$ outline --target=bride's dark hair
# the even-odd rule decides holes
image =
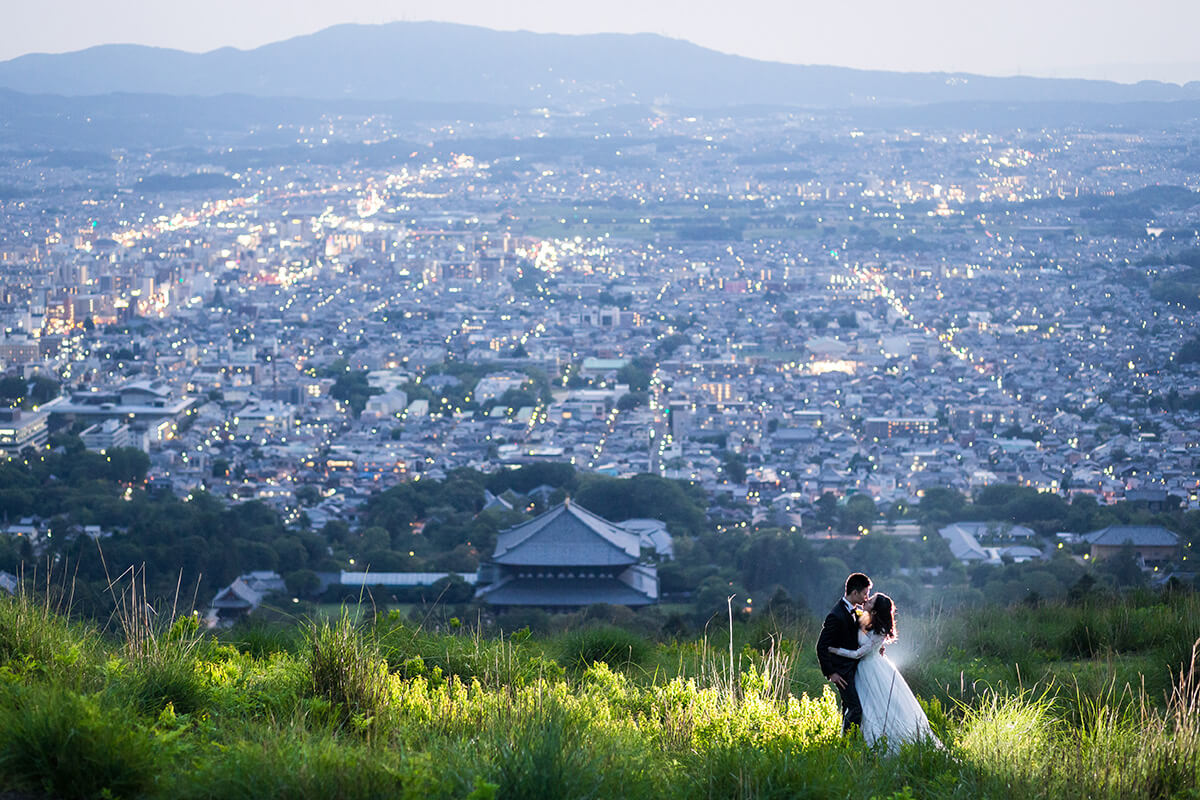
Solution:
[[[878,593],[873,596],[873,606],[870,612],[870,619],[868,630],[873,633],[881,634],[889,642],[895,640],[896,636],[895,606],[890,597],[882,593]]]

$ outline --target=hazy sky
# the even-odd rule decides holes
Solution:
[[[342,22],[376,23],[403,20],[444,20],[494,28],[566,33],[609,32],[651,32],[684,39],[725,52],[778,61],[913,71],[963,71],[1000,75],[1018,74],[1119,79],[1200,80],[1200,56],[1194,54],[1194,39],[1200,28],[1200,1],[1196,0],[941,0],[609,0],[213,0],[186,4],[168,0],[6,0],[0,43],[0,61],[31,52],[65,52],[105,43],[138,43],[200,52],[231,45],[243,49],[308,33]]]

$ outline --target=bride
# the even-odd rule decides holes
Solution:
[[[880,652],[883,646],[896,640],[895,608],[891,598],[883,594],[874,594],[864,603],[858,636],[860,647],[856,650],[834,647],[827,648],[834,654],[859,660],[856,679],[856,688],[863,711],[862,733],[869,746],[881,739],[885,740],[888,752],[895,753],[901,744],[924,740],[930,740],[940,746],[930,727],[927,717],[907,683],[890,660]]]

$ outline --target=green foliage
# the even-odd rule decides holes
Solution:
[[[0,404],[8,406],[30,409],[43,405],[59,395],[60,385],[56,380],[40,375],[35,375],[31,380],[18,375],[7,375],[0,378]]]
[[[849,497],[841,513],[840,527],[844,533],[857,533],[864,529],[869,529],[877,521],[878,511],[874,502],[869,495],[861,494],[854,494]]]
[[[57,687],[32,686],[8,688],[0,699],[0,772],[5,788],[44,794],[65,799],[138,796],[151,786],[154,778],[163,768],[153,737],[123,709],[101,706],[98,700]]]
[[[389,612],[376,618],[376,635],[380,650],[392,670],[406,678],[425,676],[434,680],[457,679],[464,682],[479,681],[482,685],[494,688],[505,686],[521,687],[561,677],[564,673],[559,664],[524,644],[526,636],[507,639],[482,637],[478,631],[464,632],[449,619],[446,626],[460,632],[456,635],[439,634],[406,625],[397,612]]]
[[[99,641],[94,629],[73,624],[58,613],[54,604],[46,600],[39,601],[29,592],[22,590],[12,597],[0,592],[0,670],[7,670],[9,674],[36,673],[42,675],[65,675],[74,681],[73,685],[83,678],[99,647]]]
[[[1184,342],[1175,357],[1175,361],[1180,364],[1200,363],[1200,336],[1194,336]]]
[[[635,391],[624,394],[620,397],[616,404],[617,409],[621,411],[630,411],[648,403],[649,399],[648,393],[644,391]]]
[[[656,353],[661,357],[666,358],[670,358],[679,347],[691,344],[691,339],[687,336],[681,333],[676,333],[665,336],[659,340],[655,347]]]
[[[698,489],[684,482],[674,481],[648,474],[641,474],[625,480],[592,474],[583,477],[580,481],[579,489],[574,498],[581,506],[606,519],[620,521],[632,518],[654,518],[665,522],[672,532],[699,534],[705,529],[705,517],[701,497],[695,494]]]
[[[416,797],[404,791],[404,784],[394,759],[375,749],[340,742],[332,738],[312,735],[301,727],[282,736],[274,731],[263,730],[261,739],[239,741],[224,749],[220,757],[205,760],[198,772],[181,783],[181,797],[185,800],[223,800],[236,797],[269,797],[281,800],[339,800],[343,798],[386,799]]]
[[[495,760],[498,797],[520,800],[543,800],[547,798],[581,799],[601,796],[599,791],[606,776],[601,762],[593,756],[593,748],[578,747],[579,743],[588,732],[586,723],[552,703],[534,712],[518,717],[510,729],[502,733]]]
[[[637,363],[630,363],[619,369],[616,376],[619,383],[626,384],[631,392],[646,392],[649,387],[649,383],[652,376],[652,371]]]
[[[236,648],[240,652],[256,658],[265,658],[275,654],[298,654],[303,648],[305,641],[301,631],[294,624],[264,621],[256,618],[242,619],[232,627],[221,633],[221,640]]]
[[[583,670],[598,662],[617,668],[640,665],[645,661],[650,651],[650,644],[643,638],[626,630],[610,626],[588,627],[569,633],[562,639],[560,661],[572,669]]]
[[[966,499],[960,492],[950,489],[932,488],[926,490],[919,507],[923,519],[937,519],[943,522],[947,522],[960,513],[966,504]]]
[[[360,416],[368,400],[372,395],[380,394],[382,390],[369,385],[366,370],[352,371],[345,367],[337,370],[338,363],[331,371],[336,379],[330,390],[330,396],[346,404],[355,418]]]
[[[738,454],[731,451],[727,451],[723,454],[721,467],[728,481],[735,484],[741,484],[745,483],[747,472],[744,459]]]
[[[152,657],[135,659],[115,676],[114,687],[130,706],[145,714],[156,715],[169,706],[179,713],[189,714],[207,708],[213,699],[213,690],[208,678],[202,671],[202,665],[190,648],[176,643],[159,645],[159,651]]]
[[[1075,604],[981,608],[901,620],[901,641],[888,648],[919,696],[944,747],[909,745],[890,755],[841,734],[837,699],[812,662],[811,647],[819,621],[802,616],[782,629],[756,611],[747,624],[735,621],[732,659],[721,627],[707,631],[710,639],[659,644],[609,625],[545,639],[524,631],[501,639],[438,617],[416,627],[392,612],[355,625],[348,610],[331,622],[310,625],[299,653],[268,643],[283,632],[243,627],[221,637],[242,643],[245,654],[203,635],[190,615],[151,635],[74,642],[80,653],[95,647],[102,670],[90,670],[91,695],[69,687],[73,671],[0,668],[0,789],[58,797],[492,798],[531,797],[726,798],[730,797],[1061,798],[1189,797],[1200,775],[1200,688],[1189,650],[1160,684],[1153,680],[1181,651],[1165,645],[1200,635],[1200,599],[1193,594],[1116,596],[1094,591]],[[188,663],[210,692],[205,704],[186,711],[175,703],[142,703],[128,689],[148,662],[173,659]],[[1098,660],[1064,652],[1081,626],[1106,638]],[[66,646],[87,633],[43,612]],[[610,653],[640,650],[635,659],[588,657],[584,651]]]
[[[1174,274],[1169,277],[1159,278],[1151,284],[1150,295],[1153,299],[1167,303],[1177,304],[1185,308],[1194,310],[1200,307],[1200,270],[1193,269],[1187,272]]]
[[[578,484],[579,475],[570,463],[536,462],[524,465],[512,470],[500,470],[486,477],[486,487],[496,495],[508,490],[524,494],[541,485],[573,491]]]
[[[145,452],[136,448],[110,448],[105,455],[110,464],[110,474],[113,479],[122,483],[139,483],[144,481],[150,464],[149,457]]]
[[[347,609],[343,609],[337,621],[310,624],[307,655],[312,694],[331,703],[342,723],[358,722],[368,725],[387,709],[390,701],[390,684],[387,667],[372,637],[353,622]]]

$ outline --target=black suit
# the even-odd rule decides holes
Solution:
[[[841,675],[846,682],[846,688],[839,688],[843,713],[843,724],[844,730],[853,725],[862,725],[862,710],[855,686],[855,678],[858,664],[857,660],[830,653],[828,647],[835,647],[856,650],[859,646],[858,639],[859,623],[847,608],[845,602],[840,600],[827,616],[817,641],[817,656],[822,673],[828,678],[835,673]]]

